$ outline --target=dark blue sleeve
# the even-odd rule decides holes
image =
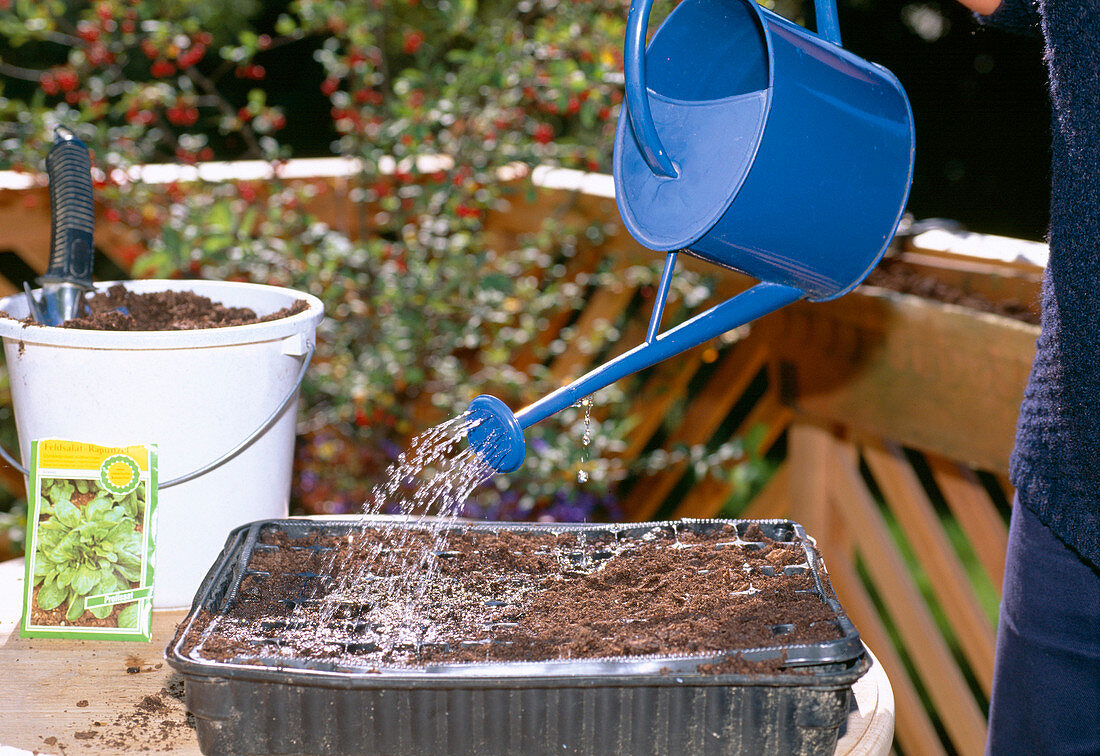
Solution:
[[[1001,4],[995,12],[987,16],[976,14],[977,21],[983,25],[1019,34],[1041,35],[1041,18],[1038,6],[1038,0],[1002,0]]]

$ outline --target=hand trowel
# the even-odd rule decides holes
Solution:
[[[55,129],[55,141],[46,159],[52,222],[50,255],[47,272],[36,279],[41,288],[38,297],[24,284],[30,311],[36,321],[46,325],[56,326],[83,314],[85,309],[84,296],[92,287],[94,209],[90,157],[87,147],[72,131],[64,127]]]

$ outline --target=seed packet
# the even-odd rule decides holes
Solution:
[[[28,526],[22,636],[120,640],[150,640],[153,586],[157,469],[156,445],[113,447],[53,439],[32,441],[28,503]]]

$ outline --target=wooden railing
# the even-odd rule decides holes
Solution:
[[[800,521],[818,541],[840,600],[889,675],[896,700],[896,751],[907,754],[983,753],[992,672],[996,606],[1001,584],[1011,489],[1006,476],[1016,417],[1037,334],[1036,326],[884,290],[862,287],[844,298],[823,304],[797,303],[714,343],[706,344],[628,379],[635,422],[622,455],[627,461],[647,450],[716,443],[754,431],[762,453],[781,463],[765,489],[737,514],[748,517],[787,517]],[[573,258],[563,275],[576,278],[603,263],[621,268],[658,257],[634,243],[620,227],[608,177],[556,172],[537,174],[534,201],[516,199],[510,208],[487,219],[488,242],[503,251],[514,249],[551,214],[562,224],[601,223],[608,241]],[[730,469],[700,478],[687,461],[633,479],[623,505],[631,519],[705,517],[726,513],[735,490]],[[548,368],[563,383],[587,370],[611,324],[620,335],[611,353],[629,348],[644,338],[646,313],[631,305],[643,294],[624,281],[593,293],[581,314],[570,322],[574,342],[589,341],[593,349],[564,351]],[[925,272],[985,297],[1036,299],[1040,267],[1015,260],[979,259],[932,249],[906,249],[902,254]],[[24,199],[33,189],[0,194],[0,244],[40,270],[46,259],[35,252],[48,234],[48,216],[40,205]],[[337,190],[315,210],[345,231],[358,215]],[[729,297],[752,283],[739,275],[685,260],[716,277],[715,299]],[[106,229],[96,242],[105,253],[125,241],[125,229]],[[567,321],[561,317],[542,336],[552,340]],[[327,178],[336,190],[343,178]]]

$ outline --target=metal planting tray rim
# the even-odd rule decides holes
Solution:
[[[736,680],[751,680],[752,684],[809,684],[819,676],[856,679],[866,668],[861,638],[832,591],[820,553],[799,523],[783,519],[694,519],[632,523],[543,523],[460,521],[436,518],[376,515],[344,519],[307,518],[258,520],[232,530],[219,558],[211,567],[196,594],[191,609],[164,653],[168,663],[179,671],[189,675],[228,676],[259,680],[286,681],[288,674],[301,683],[338,684],[342,687],[389,687],[406,685],[453,684],[469,687],[492,686],[504,677],[529,687],[556,687],[564,678],[577,685],[629,685],[682,684],[689,677],[692,684],[727,685]],[[716,653],[688,655],[659,654],[536,661],[459,662],[424,666],[357,666],[326,661],[277,657],[217,661],[184,653],[182,647],[201,612],[222,613],[231,602],[262,530],[273,527],[291,535],[313,531],[345,533],[356,527],[374,524],[423,530],[437,528],[493,532],[506,531],[556,534],[586,532],[633,536],[658,529],[695,530],[721,526],[757,525],[773,540],[790,543],[800,541],[816,587],[834,616],[842,636],[832,641],[731,649]],[[747,674],[733,673],[703,674],[698,669],[699,665],[721,662],[737,655],[752,663],[785,657],[785,666],[802,668],[792,673]]]

